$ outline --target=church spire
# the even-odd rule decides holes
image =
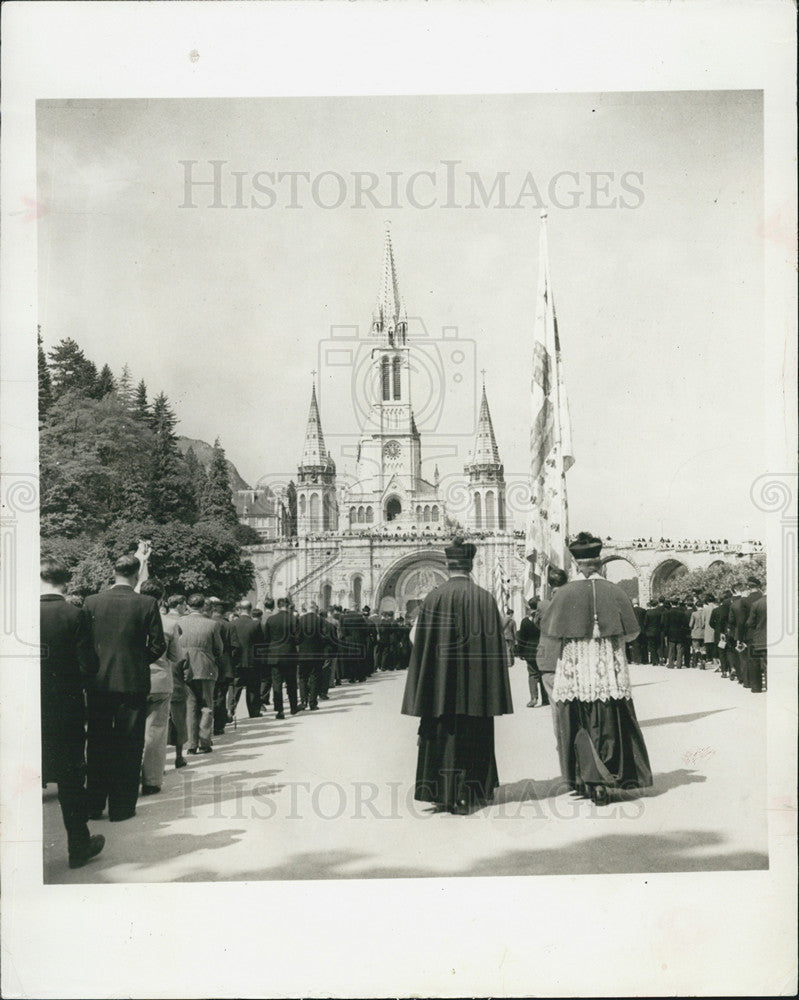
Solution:
[[[471,464],[476,466],[501,465],[499,454],[486,394],[485,384],[483,384],[482,394]]]
[[[333,464],[325,446],[316,394],[315,382],[312,389],[312,394],[301,463],[301,468],[325,468]]]
[[[373,317],[373,330],[383,336],[391,346],[404,345],[407,331],[407,314],[399,290],[389,223],[387,223],[385,233],[382,280]]]

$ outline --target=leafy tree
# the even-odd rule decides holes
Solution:
[[[91,395],[95,392],[97,383],[97,371],[95,365],[87,358],[82,350],[72,338],[64,338],[49,353],[53,395],[57,398],[68,392],[75,392],[85,395]]]
[[[750,575],[766,581],[766,555],[758,553],[750,559],[742,559],[734,563],[719,563],[703,569],[694,570],[668,582],[664,585],[661,596],[671,599],[682,600],[709,593],[717,599],[724,590],[747,586],[746,581]]]
[[[113,564],[103,543],[99,541],[89,546],[82,557],[75,566],[68,588],[69,594],[78,594],[84,597],[97,592],[111,584],[114,578]]]
[[[53,397],[51,377],[46,358],[43,348],[43,344],[39,326],[37,335],[38,355],[38,398],[39,418],[40,422],[46,415],[48,410],[52,403]]]
[[[234,536],[241,546],[257,545],[262,543],[262,539],[258,531],[247,524],[242,523],[238,523],[234,531]]]
[[[221,446],[217,437],[214,446],[211,462],[208,470],[207,483],[200,499],[200,518],[204,521],[214,521],[234,531],[239,522],[238,516],[233,503],[229,479],[229,474],[224,450]]]
[[[135,523],[121,523],[106,531],[105,544],[111,558],[134,551],[140,538],[149,538],[153,544],[149,566],[151,575],[156,576],[163,582],[168,593],[197,591],[218,597],[225,602],[234,602],[251,590],[254,584],[254,568],[251,562],[240,558],[240,546],[233,533],[217,524],[202,522],[193,525],[177,522],[158,524],[151,519]]]
[[[151,417],[151,413],[147,398],[147,389],[143,378],[137,385],[134,395],[133,408],[135,416],[142,421],[149,424]]]
[[[97,380],[95,397],[101,399],[110,392],[116,391],[116,383],[109,365],[105,364],[101,370]]]

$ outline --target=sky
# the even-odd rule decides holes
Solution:
[[[530,382],[541,209],[546,206],[550,264],[577,460],[567,478],[572,528],[617,537],[760,538],[763,525],[749,498],[750,484],[765,470],[764,395],[762,101],[759,91],[401,97],[57,101],[38,103],[39,319],[46,348],[72,336],[98,366],[107,362],[117,375],[126,362],[152,395],[165,391],[180,417],[179,433],[221,444],[248,483],[281,481],[297,474],[315,370],[325,438],[342,476],[354,471],[370,320],[380,284],[385,226],[390,223],[400,288],[408,313],[416,376],[412,393],[422,436],[423,474],[430,479],[437,463],[445,484],[460,479],[471,448],[483,372],[497,440],[509,484],[524,484],[529,464]]]

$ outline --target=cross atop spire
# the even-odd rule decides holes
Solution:
[[[373,330],[382,334],[391,346],[404,345],[407,329],[407,316],[399,290],[389,223],[387,221],[385,235],[382,280],[373,317]]]
[[[479,413],[474,447],[470,464],[483,466],[488,465],[500,466],[501,462],[486,395],[485,385],[483,385],[481,403]]]
[[[312,388],[312,394],[301,463],[301,467],[310,467],[325,468],[333,463],[326,449],[322,430],[315,385]]]

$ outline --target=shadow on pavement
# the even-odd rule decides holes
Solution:
[[[676,716],[670,716],[657,718],[653,719],[639,720],[639,724],[642,728],[668,724],[673,723],[690,723],[706,717],[725,712],[731,711],[731,708],[722,708]]]
[[[688,830],[666,835],[639,835],[607,834],[573,844],[550,848],[508,850],[473,863],[461,869],[438,871],[419,866],[407,867],[363,864],[376,858],[356,851],[305,852],[293,855],[285,861],[270,867],[244,871],[222,877],[226,881],[400,878],[481,877],[532,875],[635,874],[674,872],[762,870],[768,868],[768,855],[754,851],[723,852],[724,837],[708,831]],[[178,881],[219,881],[219,875],[207,868],[183,875]],[[441,822],[469,822],[469,818],[455,818],[442,813]]]

